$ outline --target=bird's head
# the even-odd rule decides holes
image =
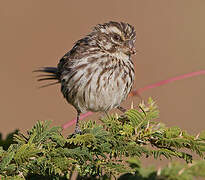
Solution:
[[[119,53],[123,53],[130,56],[130,55],[135,54],[134,41],[135,43],[136,37],[136,33],[134,27],[130,25],[127,23],[119,22],[115,22],[111,21],[108,23],[102,24],[98,24],[98,25],[94,27],[93,31],[90,35],[91,37],[94,36],[99,47],[105,51],[109,52],[110,54],[114,53],[115,54]]]

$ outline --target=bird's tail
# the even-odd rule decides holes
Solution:
[[[38,81],[51,80],[57,80],[57,82],[50,83],[42,86],[40,86],[40,88],[45,87],[56,84],[60,83],[60,73],[59,73],[57,68],[55,67],[43,67],[39,69],[34,71],[35,72],[41,72],[45,74],[41,74],[36,77],[40,78],[36,80]]]

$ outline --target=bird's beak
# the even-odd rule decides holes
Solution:
[[[129,42],[128,40],[128,45],[130,54],[136,54],[136,50],[134,46],[134,44],[132,40],[130,40]]]
[[[130,53],[134,55],[136,54],[136,50],[133,46],[133,48],[130,48]]]

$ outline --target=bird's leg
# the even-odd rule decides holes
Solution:
[[[117,109],[118,109],[122,112],[125,113],[127,110],[124,108],[120,106],[118,106]]]
[[[80,134],[81,132],[79,125],[80,112],[78,110],[77,114],[77,118],[75,130],[75,134]]]
[[[106,111],[104,112],[107,117],[109,117],[108,111]]]

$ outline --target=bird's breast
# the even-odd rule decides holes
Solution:
[[[132,87],[134,79],[134,75],[133,64],[129,62],[130,63],[120,62],[113,58],[104,56],[106,57],[99,59],[90,63],[85,63],[79,64],[75,67],[76,71],[74,71],[68,75],[65,79],[67,79],[66,84],[63,88],[67,91],[65,96],[69,103],[71,103],[74,107],[82,112],[93,111],[107,111],[120,105],[121,102],[126,98]]]

